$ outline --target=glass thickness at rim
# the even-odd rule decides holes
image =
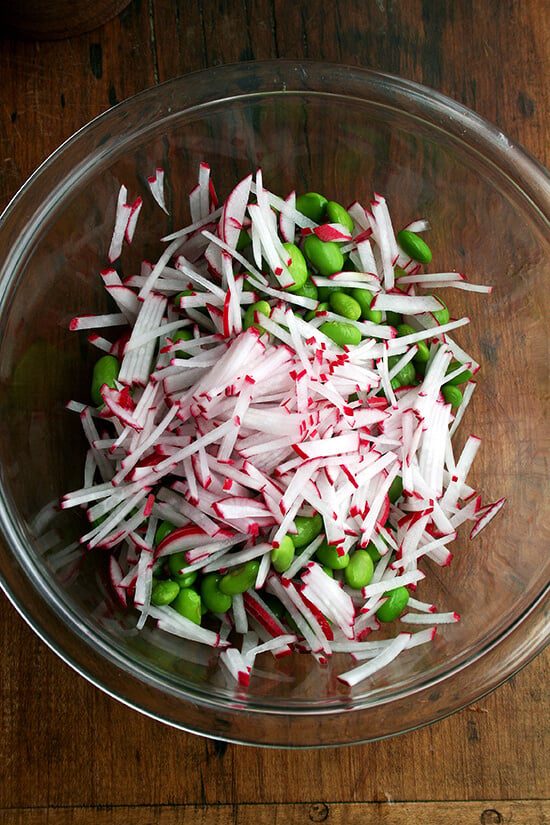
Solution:
[[[381,104],[421,120],[462,142],[472,151],[476,151],[501,174],[508,176],[531,200],[549,225],[550,221],[550,171],[524,148],[514,142],[493,124],[463,105],[441,93],[413,81],[382,72],[339,64],[279,59],[225,65],[195,72],[166,81],[117,104],[88,123],[70,137],[42,163],[10,201],[0,216],[0,221],[6,221],[16,201],[22,199],[37,177],[49,176],[50,167],[56,167],[48,183],[69,186],[90,167],[85,155],[80,165],[75,165],[71,173],[59,179],[57,165],[59,156],[67,153],[77,141],[86,152],[95,152],[102,158],[120,150],[126,123],[138,112],[141,118],[141,129],[134,128],[132,140],[155,124],[167,124],[184,111],[188,112],[203,105],[245,99],[249,96],[292,93],[317,94],[329,98],[333,96]]]
[[[287,92],[353,98],[360,101],[369,100],[392,108],[408,102],[407,116],[419,118],[429,126],[444,131],[446,126],[457,142],[471,140],[470,148],[484,156],[490,146],[492,157],[486,160],[522,190],[527,199],[536,207],[542,219],[547,221],[549,193],[547,172],[520,149],[511,145],[497,130],[457,104],[414,84],[374,73],[344,67],[274,61],[212,70],[166,83],[154,90],[143,93],[102,116],[71,139],[41,167],[6,211],[3,220],[9,222],[20,201],[32,196],[34,183],[48,177],[57,182],[60,199],[71,184],[62,174],[65,152],[89,150],[100,152],[106,160],[116,155],[117,131],[131,120],[133,112],[139,112],[150,104],[150,112],[144,115],[140,129],[147,133],[157,122],[168,124],[179,117],[173,103],[177,97],[185,102],[185,107],[207,108],[222,99],[229,102],[272,93],[283,95]],[[158,718],[162,717],[121,696],[85,670],[83,666],[67,658],[70,664],[113,696]],[[478,655],[486,655],[497,645],[504,643],[513,636],[517,626],[513,630],[509,628]],[[528,646],[515,664],[515,671],[541,647],[540,637],[537,643]],[[235,741],[243,741],[241,737],[221,732],[217,736]],[[84,167],[73,166],[72,179],[82,174]],[[353,716],[352,700],[341,709]],[[44,639],[65,659],[52,638]],[[101,138],[108,126],[111,132],[111,142]],[[89,630],[78,628],[82,638],[89,638]],[[492,688],[510,674],[501,673]],[[164,719],[180,727],[187,727],[180,722]],[[18,247],[24,255],[26,240]],[[20,553],[26,554],[25,544],[21,542]],[[304,81],[304,88],[298,88],[298,78]],[[441,708],[438,716],[444,715],[450,710]],[[541,606],[541,601],[530,610],[536,612]],[[336,91],[337,85],[346,86],[345,90]],[[165,91],[167,100],[157,100]],[[260,712],[277,713],[261,707]],[[20,602],[19,608],[25,614],[25,607]],[[434,720],[430,718],[411,727]],[[252,89],[255,82],[261,89]],[[34,627],[41,636],[40,627]],[[220,706],[220,714],[226,709]]]

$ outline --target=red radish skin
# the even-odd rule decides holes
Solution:
[[[476,521],[475,525],[470,534],[470,540],[474,539],[489,523],[497,514],[502,508],[506,502],[506,498],[501,498],[495,503],[484,509],[483,515]]]
[[[164,178],[165,174],[163,168],[157,168],[154,176],[150,176],[148,179],[149,186],[152,196],[163,211],[168,215],[168,210],[166,206],[164,191]]]
[[[351,236],[347,230],[341,224],[325,224],[317,227],[312,231],[323,241],[326,242],[334,241],[332,242],[345,242],[351,240]]]
[[[122,568],[114,556],[110,556],[109,563],[109,574],[111,583],[114,591],[123,607],[127,607],[127,603],[126,588],[120,586],[123,576]]]

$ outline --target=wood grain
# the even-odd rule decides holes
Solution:
[[[192,805],[170,806],[131,806],[99,808],[43,809],[36,810],[20,809],[7,812],[2,825],[154,825],[243,825],[307,825],[324,822],[330,825],[423,825],[430,823],[442,825],[546,825],[550,817],[550,805],[545,802],[528,803],[521,801],[502,802],[498,801],[434,803],[396,803],[390,799],[381,803],[331,803],[315,802],[304,804],[281,803],[277,804],[264,804],[260,803],[205,806]]]
[[[6,25],[13,36],[18,36],[28,39],[47,40],[67,38],[96,29],[119,14],[129,0],[97,0],[92,4],[84,0],[74,0],[71,4],[71,13],[67,15],[67,5],[61,0],[27,0],[23,3],[17,4],[10,3],[9,0],[0,0],[0,18]]]
[[[550,651],[543,654],[509,682],[474,706],[430,727],[390,740],[335,751],[271,751],[213,742],[167,728],[128,709],[93,688],[61,662],[31,632],[4,598],[0,618],[0,821],[7,825],[132,824],[330,822],[335,824],[426,823],[536,825],[550,821]],[[133,0],[118,17],[93,32],[63,41],[35,43],[0,37],[0,206],[4,205],[39,163],[74,131],[118,101],[167,78],[220,63],[274,57],[322,59],[381,69],[423,82],[467,104],[522,143],[545,164],[550,163],[550,3],[546,0],[487,2],[483,0],[426,0],[320,3],[315,0],[179,0]]]
[[[135,713],[101,693],[60,662],[15,615],[0,639],[4,653],[0,666],[0,705],[2,709],[2,734],[0,738],[0,765],[6,768],[7,781],[0,783],[0,809],[35,807],[73,807],[186,804],[207,805],[246,803],[373,801],[430,801],[550,799],[550,773],[544,744],[550,741],[548,655],[539,656],[529,667],[478,704],[425,729],[392,739],[349,748],[306,751],[271,750],[220,743],[180,732]]]

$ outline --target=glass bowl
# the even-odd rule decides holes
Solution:
[[[269,61],[216,68],[169,81],[111,109],[72,137],[39,168],[10,204],[0,220],[1,277],[0,284],[0,518],[4,541],[0,550],[0,569],[4,591],[39,636],[79,673],[118,700],[168,724],[211,737],[259,745],[310,747],[356,743],[393,735],[432,722],[476,700],[509,677],[541,650],[549,639],[550,511],[548,492],[549,441],[550,185],[549,173],[497,129],[457,103],[412,82],[356,68],[306,62]],[[64,409],[68,398],[87,398],[93,356],[84,338],[68,329],[71,316],[105,310],[104,293],[97,274],[105,265],[117,195],[121,182],[144,199],[135,256],[149,258],[159,252],[157,239],[186,218],[186,198],[203,159],[210,164],[219,193],[225,197],[234,182],[261,165],[266,185],[279,192],[319,190],[344,203],[382,193],[387,199],[397,226],[422,216],[431,222],[430,242],[440,271],[458,268],[476,281],[494,285],[492,296],[461,293],[447,296],[454,317],[466,312],[473,320],[456,337],[482,364],[481,378],[461,430],[481,436],[482,446],[472,470],[472,482],[488,502],[506,495],[506,508],[476,540],[458,537],[451,566],[433,571],[430,595],[442,609],[458,610],[463,621],[440,629],[433,644],[409,652],[373,678],[351,690],[337,682],[332,662],[323,668],[302,654],[278,661],[267,656],[247,689],[232,687],[193,644],[135,629],[135,615],[114,609],[106,616],[102,553],[88,553],[77,570],[54,569],[44,549],[80,534],[83,526],[74,511],[59,512],[56,504],[63,493],[81,486],[84,450],[78,417]],[[158,165],[166,170],[173,220],[158,218],[146,181]]]

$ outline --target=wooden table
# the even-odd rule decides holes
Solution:
[[[33,634],[3,597],[0,624],[0,822],[6,825],[142,825],[188,823],[340,823],[347,825],[422,823],[541,825],[550,821],[550,651],[544,653],[510,681],[477,704],[431,727],[388,741],[327,751],[273,751],[218,743],[173,730],[130,711],[85,682],[58,659]],[[550,3],[546,0],[512,1],[454,0],[342,0],[322,3],[317,0],[134,0],[119,16],[93,32],[57,42],[23,42],[0,34],[0,206],[4,205],[32,171],[63,139],[109,106],[169,77],[216,64],[271,57],[306,57],[374,67],[420,81],[458,99],[498,125],[548,165],[550,161]]]

